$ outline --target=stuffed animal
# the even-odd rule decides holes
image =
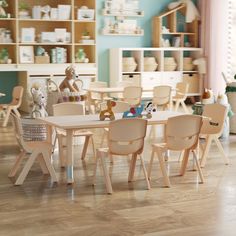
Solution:
[[[138,118],[142,118],[142,114],[144,107],[143,103],[142,105],[135,107],[131,107],[127,112],[126,110],[123,114],[123,118],[136,118],[134,117]]]
[[[103,121],[107,118],[111,120],[115,120],[114,112],[112,111],[112,107],[116,106],[116,102],[115,102],[111,100],[107,100],[107,109],[101,111],[99,117],[101,121]]]
[[[65,92],[79,92],[79,89],[75,82],[76,76],[75,68],[72,66],[70,66],[66,68],[65,73],[66,77],[61,83],[59,86],[60,91]]]
[[[33,118],[40,117],[44,117],[48,116],[48,114],[46,110],[46,99],[40,87],[32,87],[30,92],[31,92],[32,97],[33,101],[33,106],[32,110],[31,115]]]
[[[147,119],[151,119],[152,117],[152,113],[157,111],[157,110],[154,106],[152,102],[147,102],[144,108],[145,113],[142,114],[142,116],[146,116]]]

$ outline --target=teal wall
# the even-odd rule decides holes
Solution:
[[[0,103],[9,103],[11,100],[11,96],[13,87],[16,85],[17,85],[17,72],[0,72],[0,92],[4,93],[7,95],[4,97],[0,97]]]
[[[130,47],[149,47],[153,44],[151,43],[152,35],[152,29],[151,31],[152,23],[152,17],[159,14],[167,7],[168,3],[172,2],[172,0],[140,0],[140,9],[144,11],[144,17],[136,18],[138,20],[138,24],[144,29],[144,36],[107,36],[101,35],[100,31],[103,26],[104,16],[101,15],[101,10],[103,7],[104,0],[98,0],[97,3],[97,42],[98,48],[97,46],[98,64],[98,79],[102,81],[109,81],[109,48]]]

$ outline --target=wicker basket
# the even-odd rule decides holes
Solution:
[[[137,64],[123,64],[123,71],[126,72],[134,72],[136,70],[137,66]]]
[[[183,66],[183,70],[186,71],[193,71],[193,70],[195,66],[195,65],[188,63],[190,64],[184,64]]]
[[[37,120],[30,117],[26,117],[21,119],[23,131],[23,139],[28,142],[31,141],[45,141],[47,138],[47,129],[45,124]]]
[[[175,71],[177,67],[177,64],[164,64],[164,70],[167,71]]]
[[[156,64],[144,64],[144,71],[156,71],[156,70],[158,66],[158,64],[154,63]]]

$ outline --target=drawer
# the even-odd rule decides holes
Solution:
[[[168,85],[174,88],[175,88],[177,83],[182,82],[182,73],[180,72],[165,72],[164,74],[163,72],[163,77],[162,84],[164,85]]]
[[[144,73],[142,79],[142,87],[148,87],[148,88],[157,86],[162,84],[162,73]]]

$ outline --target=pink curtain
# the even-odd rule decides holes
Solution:
[[[204,55],[207,59],[208,63],[207,70],[207,74],[204,80],[204,87],[212,89],[215,95],[219,93],[224,93],[225,87],[225,83],[222,77],[221,73],[224,72],[226,73],[227,67],[228,33],[227,27],[228,17],[227,11],[228,5],[228,0],[218,1],[220,0],[199,0],[199,7],[201,11],[201,45],[204,49]]]

